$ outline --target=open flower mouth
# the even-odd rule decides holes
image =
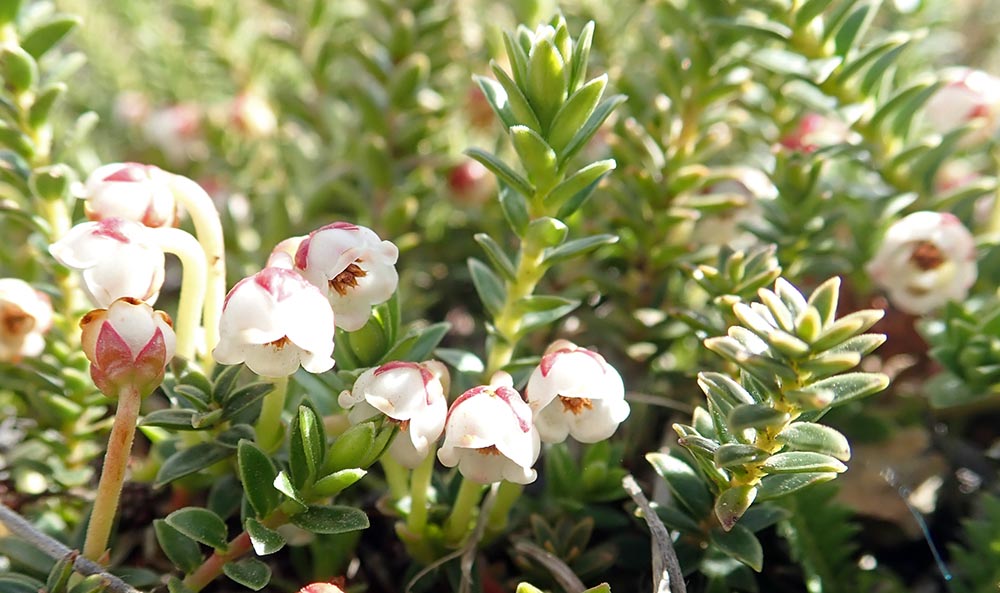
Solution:
[[[8,335],[22,335],[31,331],[34,327],[34,319],[29,315],[16,307],[7,306],[0,309],[0,325]]]
[[[482,455],[497,456],[501,455],[500,451],[499,451],[495,445],[492,445],[487,447],[476,449],[477,452]]]
[[[345,296],[349,289],[358,287],[358,278],[365,277],[367,274],[356,262],[351,264],[343,271],[328,282],[330,289],[335,291],[341,296]]]
[[[564,411],[570,412],[577,416],[585,411],[593,409],[593,404],[590,398],[571,397],[557,396],[563,407]]]
[[[286,336],[282,337],[264,345],[280,350],[290,343],[290,339]]]
[[[914,247],[909,260],[918,268],[923,271],[927,271],[935,269],[941,266],[947,260],[941,251],[933,242],[927,241],[921,241]]]

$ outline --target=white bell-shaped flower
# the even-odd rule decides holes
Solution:
[[[320,291],[294,271],[278,268],[266,268],[260,272],[237,283],[226,297],[220,322],[220,341],[212,353],[216,361],[227,365],[245,363],[253,372],[266,377],[286,376],[295,372],[300,365],[308,372],[322,373],[333,367],[334,329],[334,315]]]
[[[169,184],[170,174],[154,166],[132,163],[113,163],[101,167],[93,171],[86,181],[86,198],[85,211],[90,220],[99,220],[116,217],[137,222],[149,227],[173,227],[177,220],[177,205]]]
[[[118,218],[107,218],[99,221],[82,223],[75,226],[62,238],[50,246],[49,250],[53,257],[65,266],[82,272],[84,290],[96,306],[106,308],[118,298],[129,297],[154,304],[164,280],[164,252],[150,234],[151,230],[136,222]]]
[[[967,124],[975,122],[982,126],[963,140],[968,144],[984,140],[994,134],[1000,126],[1000,79],[983,71],[960,67],[945,71],[942,77],[947,83],[934,93],[924,106],[925,118],[932,129],[938,133],[944,134]]]
[[[873,259],[865,268],[876,284],[885,291],[893,305],[905,312],[918,315],[928,313],[949,301],[964,299],[977,276],[976,255],[974,238],[957,217],[949,213],[924,211],[911,214],[893,224],[888,230],[881,246]]]
[[[295,267],[308,280],[325,293],[336,315],[337,326],[347,331],[355,331],[364,326],[370,315],[372,306],[388,300],[395,291],[398,283],[398,276],[395,266],[398,256],[398,248],[391,242],[381,240],[371,229],[338,221],[312,232],[300,245],[295,255]]]
[[[353,423],[359,423],[381,413],[400,424],[400,432],[390,447],[390,453],[396,461],[409,468],[414,469],[426,458],[432,445],[442,434],[448,409],[446,393],[448,389],[449,379],[447,368],[437,360],[420,363],[395,361],[368,370],[357,379],[351,391],[342,391],[338,400],[341,407],[350,409],[349,419]]]
[[[437,458],[447,467],[457,466],[462,475],[469,480],[485,484],[506,480],[524,485],[535,480],[536,472],[532,468],[540,452],[540,439],[532,421],[531,410],[514,387],[510,375],[501,372],[494,375],[490,384],[470,389],[457,398],[448,411],[444,441]]]
[[[273,249],[266,263],[266,267],[275,267],[289,269],[294,269],[295,265],[295,255],[299,247],[308,236],[298,236],[285,239],[278,243]]]
[[[25,281],[15,278],[2,278],[0,282],[0,361],[15,362],[26,356],[36,356],[43,351],[45,344],[43,334],[50,329],[53,319],[53,312],[50,299],[46,294],[36,290]]]
[[[624,397],[624,385],[620,375],[601,355],[565,340],[558,340],[551,345],[530,377],[525,391],[529,406],[534,413],[534,421],[542,440],[551,443],[563,442],[570,435],[579,442],[592,443],[609,438],[630,413],[630,408]]]

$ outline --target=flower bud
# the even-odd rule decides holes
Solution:
[[[964,140],[969,143],[985,140],[995,133],[1000,125],[1000,79],[985,72],[966,68],[955,68],[944,72],[943,77],[946,82],[927,102],[924,109],[926,119],[931,128],[938,133],[943,134],[973,122],[981,123],[982,127]]]
[[[951,300],[963,300],[977,277],[976,254],[974,240],[971,234],[953,214],[924,211],[911,214],[893,224],[888,230],[881,246],[866,268],[875,283],[885,291],[893,305],[905,312],[918,315],[927,313]]]
[[[237,283],[226,297],[220,322],[220,341],[212,353],[216,361],[227,365],[245,363],[253,372],[266,377],[281,377],[294,373],[300,365],[309,372],[322,373],[333,367],[334,361],[331,356],[334,348],[334,314],[321,292],[294,271],[278,268],[267,268]]]
[[[549,443],[563,442],[569,435],[581,442],[592,443],[607,439],[629,415],[630,407],[624,399],[624,386],[620,375],[601,355],[565,340],[558,340],[551,345],[530,377],[526,390],[529,408],[535,413],[534,421],[542,440]]]
[[[82,272],[84,289],[93,303],[99,307],[107,307],[118,298],[129,297],[154,304],[164,280],[164,252],[151,239],[146,228],[138,223],[119,218],[108,218],[95,222],[82,223],[75,226],[61,239],[49,247],[50,254],[63,265]]]
[[[338,578],[326,583],[313,583],[300,588],[299,593],[344,593],[343,587],[345,584],[342,578]]]
[[[14,278],[0,279],[0,362],[16,362],[25,356],[36,356],[43,351],[45,344],[43,335],[52,325],[53,310],[48,295],[36,290],[22,280]]]
[[[100,167],[91,173],[86,182],[86,200],[85,211],[90,220],[99,220],[115,217],[137,222],[149,227],[162,227],[177,226],[177,208],[174,196],[169,186],[170,174],[153,166],[134,163],[114,163]]]
[[[480,163],[472,159],[468,159],[452,167],[448,174],[447,183],[450,194],[456,202],[468,205],[481,205],[487,202],[497,191],[495,179],[491,173]]]
[[[266,267],[277,267],[292,270],[295,266],[295,255],[300,245],[308,236],[297,236],[291,237],[280,242],[273,249],[266,263]]]
[[[391,242],[382,240],[370,229],[341,221],[323,227],[311,233],[299,246],[295,255],[295,268],[309,281],[325,293],[335,314],[337,326],[347,331],[355,331],[364,326],[370,315],[372,306],[388,300],[395,291],[398,283],[398,276],[395,266],[398,256],[398,248]]]
[[[846,124],[839,120],[816,113],[808,113],[801,118],[793,131],[781,139],[781,144],[788,149],[808,153],[812,153],[819,149],[847,142],[850,136],[850,130]]]
[[[400,433],[394,440],[389,452],[401,464],[412,469],[417,467],[428,454],[430,447],[440,436],[444,428],[448,408],[446,395],[449,379],[447,368],[437,360],[420,363],[395,361],[368,370],[357,379],[351,391],[343,391],[337,400],[342,407],[350,409],[349,419],[353,423],[365,421],[380,413],[384,414],[400,424]]]
[[[81,346],[91,365],[91,376],[96,386],[108,397],[116,398],[124,388],[134,388],[143,396],[150,394],[162,381],[166,366],[173,357],[175,349],[175,337],[169,317],[163,311],[154,311],[151,306],[137,299],[125,297],[113,301],[108,308],[95,310],[85,315],[81,321]]]
[[[518,392],[513,389],[510,375],[500,372],[495,375],[490,384],[473,388],[458,397],[449,409],[445,426],[445,439],[437,458],[447,467],[457,467],[464,477],[475,482],[490,484],[504,479],[515,483],[526,484],[534,481],[537,473],[532,468],[540,452],[540,439],[532,421],[532,412]]]
[[[202,116],[200,108],[196,105],[187,103],[155,110],[147,117],[143,126],[143,132],[148,142],[161,150],[170,162],[177,163],[182,163],[188,160],[195,149],[201,146],[200,139],[202,128],[201,122]]]
[[[271,135],[277,128],[277,119],[272,109],[266,100],[257,94],[248,91],[242,93],[233,100],[230,106],[230,117],[232,122],[238,129],[251,138],[259,138]]]

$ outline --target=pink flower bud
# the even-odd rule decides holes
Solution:
[[[496,191],[496,183],[492,174],[480,163],[471,158],[461,163],[456,165],[449,171],[447,179],[448,188],[452,197],[458,202],[469,205],[481,205],[491,198]]]
[[[227,365],[244,363],[254,372],[265,377],[281,377],[294,373],[300,365],[309,372],[322,373],[333,367],[334,361],[331,356],[334,348],[334,315],[327,301],[319,290],[294,271],[278,268],[266,268],[260,272],[237,283],[226,297],[220,322],[220,340],[213,353],[216,362]]]
[[[325,293],[336,316],[337,326],[347,331],[355,331],[364,326],[370,315],[372,306],[388,300],[395,291],[398,283],[398,276],[395,266],[398,256],[398,249],[392,242],[382,240],[370,229],[341,221],[323,227],[313,232],[301,243],[295,255],[295,267],[309,281]]]
[[[100,167],[91,173],[86,183],[86,214],[90,220],[99,220],[116,217],[137,222],[149,227],[162,227],[177,226],[177,208],[174,196],[169,186],[169,174],[153,166],[131,163],[115,163]]]
[[[143,131],[147,141],[161,150],[170,162],[182,163],[188,160],[196,149],[201,147],[200,138],[202,127],[201,123],[202,115],[201,110],[196,104],[184,103],[153,111],[146,120],[143,126]]]
[[[607,439],[629,415],[630,407],[624,399],[624,386],[620,375],[601,355],[565,340],[558,340],[551,345],[530,377],[526,390],[529,406],[534,413],[535,424],[543,441],[552,443],[564,441],[568,435],[581,442],[592,443]]]
[[[344,593],[343,586],[346,586],[342,578],[339,578],[327,583],[313,583],[300,588],[299,593]]]
[[[924,111],[928,123],[935,132],[943,134],[970,123],[975,122],[981,123],[982,127],[965,139],[966,143],[973,143],[984,140],[994,134],[1000,126],[1000,79],[985,72],[966,68],[955,68],[944,72],[943,77],[946,82],[925,104]]]
[[[911,214],[898,221],[889,228],[882,244],[871,262],[865,267],[875,284],[884,289],[893,305],[905,312],[918,315],[928,313],[949,301],[964,299],[977,276],[976,254],[973,236],[953,214],[924,211]]]
[[[428,454],[431,446],[440,436],[444,428],[448,408],[446,395],[449,381],[449,375],[446,367],[436,360],[420,363],[395,361],[370,369],[358,377],[351,391],[342,391],[338,400],[341,407],[351,409],[349,419],[354,424],[364,421],[380,413],[384,414],[400,424],[400,434],[395,438],[389,453],[401,464],[412,469],[417,467]]]
[[[50,252],[56,260],[68,267],[82,272],[84,288],[93,303],[99,307],[107,307],[118,298],[130,297],[154,304],[164,280],[164,254],[147,233],[150,230],[138,223],[120,218],[108,218],[95,222],[82,223],[75,226],[61,239],[49,247]]]
[[[162,381],[166,366],[173,357],[175,349],[175,337],[169,317],[163,311],[154,311],[150,305],[136,299],[127,297],[114,300],[107,309],[93,310],[81,319],[81,346],[91,365],[91,375],[96,386],[108,397],[116,398],[123,388],[135,388],[142,396],[149,395]]]
[[[0,278],[0,362],[16,362],[25,356],[36,356],[42,352],[45,345],[43,334],[49,330],[52,324],[53,311],[48,295],[32,288],[28,283],[16,278]]]
[[[532,412],[518,392],[513,389],[511,376],[502,372],[496,374],[490,384],[473,388],[458,397],[449,409],[445,426],[445,439],[437,458],[447,467],[457,467],[464,477],[475,482],[490,484],[504,479],[515,483],[526,484],[535,480],[536,474],[532,467],[540,452],[540,439],[532,421]]]
[[[846,124],[839,120],[826,116],[814,113],[810,113],[803,116],[799,121],[795,129],[781,140],[781,144],[788,149],[808,153],[814,152],[818,149],[847,142],[850,135],[850,130]]]

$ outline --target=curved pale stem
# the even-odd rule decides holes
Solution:
[[[444,536],[446,543],[457,544],[461,542],[469,532],[472,525],[472,518],[484,489],[483,485],[463,477],[461,485],[454,504],[444,526]]]
[[[275,388],[264,397],[260,415],[256,424],[255,431],[258,444],[266,451],[273,451],[277,448],[282,438],[281,419],[284,409],[288,385],[288,377],[279,377],[267,378],[268,381],[274,384]]]
[[[202,362],[206,369],[212,366],[211,352],[219,340],[219,325],[226,289],[225,256],[224,238],[220,217],[211,198],[200,185],[185,177],[175,174],[171,179],[170,186],[175,197],[187,210],[193,222],[198,240],[204,252],[207,265],[207,286],[204,304],[203,323],[205,330],[205,356]]]
[[[183,271],[177,317],[175,321],[176,345],[176,354],[187,360],[195,360],[200,315],[206,298],[206,280],[207,266],[204,252],[198,242],[187,232],[174,228],[150,228],[148,233],[163,251],[177,256],[181,262]]]
[[[142,400],[140,392],[131,385],[121,390],[106,454],[86,535],[83,551],[85,557],[95,562],[100,560],[106,549],[113,522],[118,506]]]
[[[435,452],[432,447],[427,456],[413,472],[411,476],[410,489],[411,506],[407,524],[408,529],[414,534],[421,535],[426,525],[428,514],[427,502],[432,478],[435,459]],[[404,437],[407,435],[401,435],[396,438]]]

